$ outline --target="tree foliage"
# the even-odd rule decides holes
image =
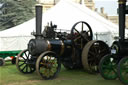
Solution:
[[[0,29],[7,29],[22,23],[34,17],[34,8],[36,1],[37,0],[0,0],[1,5],[0,10],[1,11],[0,14]]]

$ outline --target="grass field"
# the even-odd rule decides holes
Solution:
[[[61,70],[61,71],[56,79],[50,80],[44,80],[39,77],[36,73],[35,71],[34,73],[27,75],[29,74],[23,74],[21,73],[17,70],[15,65],[11,65],[11,63],[6,63],[6,65],[1,67],[0,68],[0,85],[122,85],[119,80],[104,80],[99,74],[95,75],[91,75],[82,70],[66,70],[63,66]]]

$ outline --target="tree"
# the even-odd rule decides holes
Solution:
[[[2,5],[0,9],[1,13],[0,11],[0,29],[7,29],[20,24],[34,17],[34,8],[36,1],[37,0],[1,0],[0,2]]]

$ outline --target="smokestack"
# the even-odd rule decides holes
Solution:
[[[125,19],[126,5],[126,0],[120,0],[118,1],[119,5],[119,39],[120,37],[119,41],[123,41],[125,38]]]
[[[101,7],[101,13],[104,14],[104,7]]]
[[[82,4],[82,0],[80,0],[79,3]]]
[[[98,8],[95,8],[95,12],[98,12]]]
[[[42,38],[41,37],[42,27],[42,5],[41,4],[37,4],[36,7],[36,33],[35,37],[38,39]]]

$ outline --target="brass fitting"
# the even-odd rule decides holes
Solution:
[[[126,0],[118,0],[118,3],[121,4],[125,4],[126,2]]]

